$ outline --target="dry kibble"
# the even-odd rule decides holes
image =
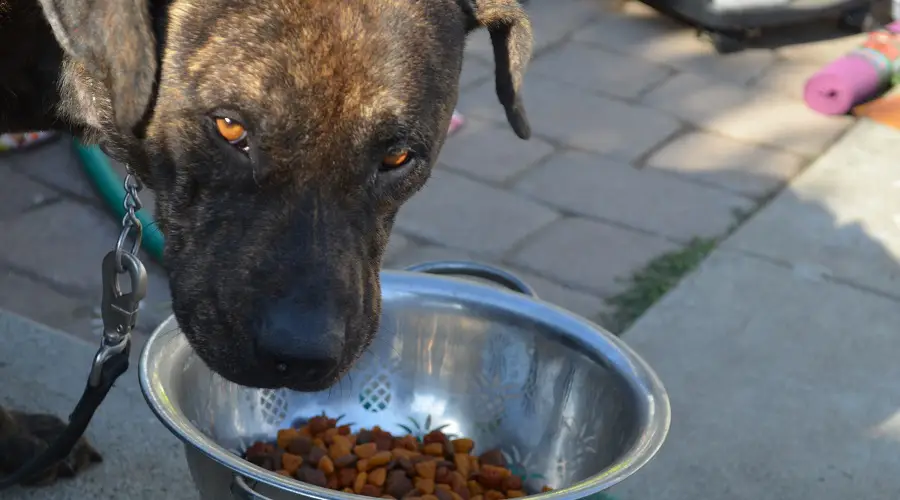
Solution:
[[[466,438],[453,439],[439,430],[430,431],[419,439],[412,435],[396,436],[377,426],[354,433],[348,425],[337,426],[337,421],[323,414],[309,419],[306,425],[295,429],[281,429],[273,442],[254,442],[243,455],[245,459],[270,471],[314,485],[375,498],[398,500],[504,500],[524,497],[528,495],[521,478],[512,474],[499,448],[491,449],[477,456],[472,453],[478,447],[473,440]],[[551,491],[546,485],[541,492]]]
[[[286,449],[291,442],[296,438],[300,437],[298,430],[291,428],[286,429],[278,430],[276,441],[278,447],[282,449]]]
[[[470,439],[464,438],[460,438],[451,441],[453,448],[454,452],[457,453],[467,454],[471,452],[474,448],[474,441]]]
[[[444,445],[441,443],[432,443],[426,444],[423,448],[423,452],[428,455],[440,457],[444,455],[444,450],[443,452]]]
[[[361,471],[357,476],[355,480],[353,488],[354,492],[358,494],[362,492],[362,487],[366,484],[367,480],[367,473]]]
[[[547,492],[552,491],[552,487],[551,489],[550,487],[546,485],[542,487],[541,492]]]
[[[484,494],[484,500],[503,500],[507,497],[501,492],[496,490],[490,489],[492,490],[487,490]]]
[[[354,467],[358,460],[358,456],[349,453],[345,455],[333,460],[334,464],[337,468]]]
[[[379,467],[385,465],[391,461],[392,455],[390,451],[379,451],[367,460],[370,468]]]
[[[382,492],[382,488],[369,483],[364,485],[361,489],[360,494],[363,495],[377,498],[381,496]]]
[[[378,451],[377,446],[374,442],[370,442],[360,445],[355,446],[352,452],[362,459],[367,459],[373,456]]]
[[[518,476],[510,474],[503,481],[502,487],[503,491],[518,490],[522,490],[523,486],[522,479]]]
[[[282,469],[286,470],[289,475],[294,475],[303,463],[302,457],[289,453],[284,453],[282,456]]]
[[[435,490],[435,485],[434,480],[429,478],[417,477],[414,481],[415,488],[419,491],[426,494],[432,494]]]
[[[383,468],[377,468],[368,473],[368,479],[367,479],[369,483],[379,487],[383,486],[386,480],[387,474],[387,469]]]
[[[434,479],[436,474],[436,470],[437,466],[436,462],[432,460],[422,461],[415,464],[415,470],[418,476],[429,479]]]
[[[326,473],[326,475],[331,474],[335,471],[335,466],[331,458],[326,455],[322,457],[319,461],[317,465],[318,469],[319,469]]]
[[[337,475],[338,479],[338,482],[341,487],[347,488],[352,487],[355,483],[356,478],[359,473],[353,468],[345,468],[339,470]]]

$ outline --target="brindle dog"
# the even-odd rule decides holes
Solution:
[[[0,0],[0,132],[58,128],[104,146],[112,157],[131,166],[157,197],[157,219],[166,241],[164,256],[175,315],[190,344],[210,368],[233,382],[254,387],[317,391],[334,384],[373,341],[380,315],[379,268],[398,207],[423,186],[443,144],[455,102],[467,33],[486,26],[494,47],[497,93],[516,135],[526,140],[531,133],[520,99],[520,87],[532,46],[530,22],[515,0]],[[63,425],[58,418],[0,411],[0,472],[10,473],[44,446]],[[100,456],[83,441],[70,459],[34,481],[47,484],[60,475],[71,475]]]

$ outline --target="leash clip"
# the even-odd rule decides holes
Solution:
[[[145,267],[138,257],[129,252],[122,252],[117,249],[108,253],[102,262],[103,292],[101,306],[101,315],[103,323],[101,346],[94,358],[89,378],[89,384],[95,388],[101,383],[102,369],[106,362],[115,356],[129,351],[131,333],[135,325],[141,301],[146,295],[148,278]],[[120,276],[127,273],[130,283],[130,291],[124,294],[120,283]],[[117,271],[121,262],[123,272]]]

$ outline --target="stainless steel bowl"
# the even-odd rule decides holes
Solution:
[[[381,328],[372,348],[335,388],[317,393],[252,389],[232,384],[210,371],[192,350],[172,317],[156,329],[142,352],[139,375],[143,393],[158,418],[184,442],[189,469],[203,499],[289,499],[302,498],[354,500],[359,497],[290,480],[242,460],[238,454],[257,439],[272,439],[278,429],[315,414],[341,415],[356,428],[378,425],[397,434],[422,433],[439,426],[447,433],[473,438],[481,450],[499,446],[514,472],[524,477],[526,486],[537,491],[546,484],[559,489],[529,498],[572,500],[600,492],[625,479],[647,463],[662,445],[670,423],[670,408],[666,391],[650,368],[618,338],[580,317],[528,295],[534,292],[518,278],[504,271],[474,263],[442,262],[421,265],[406,271],[382,271],[383,306]],[[436,274],[460,274],[483,278],[520,291],[514,292],[491,285]]]

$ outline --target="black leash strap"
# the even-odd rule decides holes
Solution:
[[[134,213],[142,207],[137,192],[143,187],[130,171],[125,180],[126,195],[124,203],[126,214],[122,222],[123,227],[114,250],[108,253],[102,263],[103,290],[101,312],[104,327],[101,345],[95,356],[84,392],[70,416],[66,428],[45,451],[32,459],[12,475],[0,479],[0,492],[45,471],[67,457],[85,431],[96,411],[120,376],[128,370],[131,342],[131,333],[135,325],[140,303],[147,294],[147,275],[145,267],[137,256],[142,238],[142,225]],[[131,290],[125,294],[120,287],[120,276],[128,274]],[[125,248],[128,237],[133,233],[134,240],[131,248]]]

